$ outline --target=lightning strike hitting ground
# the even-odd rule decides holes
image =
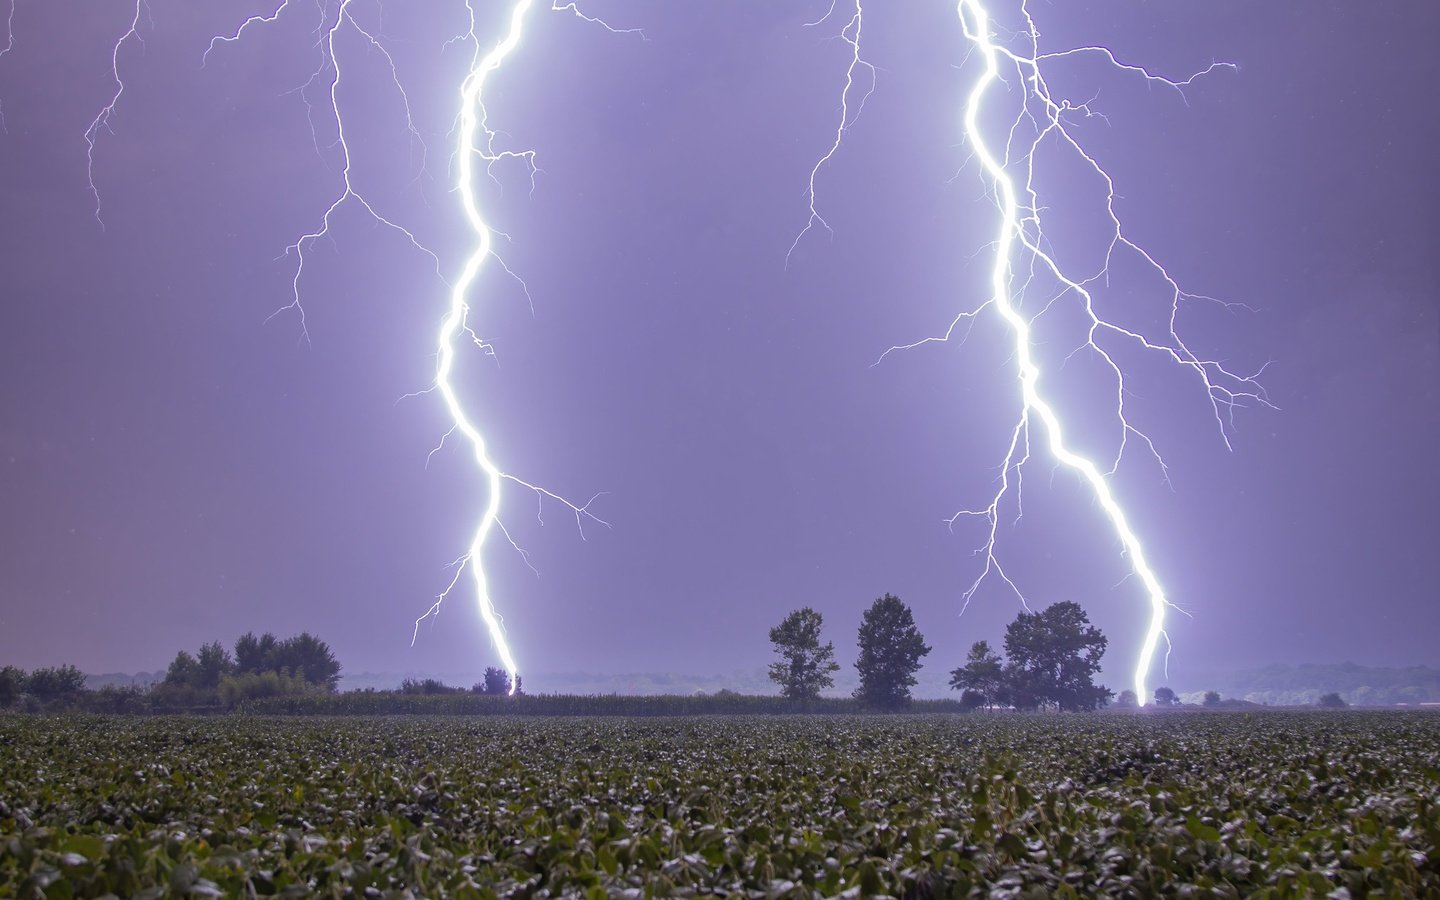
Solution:
[[[998,489],[984,508],[958,511],[947,522],[971,515],[988,523],[984,569],[963,596],[966,603],[991,575],[998,577],[1025,602],[1024,596],[996,555],[1001,506],[1014,490],[1016,515],[1021,514],[1021,469],[1031,458],[1031,429],[1038,421],[1053,459],[1078,474],[1091,490],[1146,594],[1149,620],[1134,672],[1134,691],[1142,705],[1148,696],[1146,681],[1172,605],[1110,483],[1131,436],[1141,440],[1164,472],[1164,464],[1149,437],[1131,423],[1126,413],[1126,377],[1112,354],[1115,345],[1128,344],[1189,370],[1205,393],[1227,448],[1235,407],[1270,403],[1254,375],[1240,375],[1193,353],[1179,335],[1177,321],[1183,303],[1219,300],[1187,293],[1153,257],[1127,238],[1115,209],[1115,183],[1072,135],[1073,118],[1096,115],[1087,106],[1054,97],[1045,76],[1048,61],[1093,54],[1116,68],[1178,92],[1199,76],[1228,65],[1218,63],[1180,82],[1119,62],[1106,47],[1083,47],[1041,54],[1037,29],[1024,0],[1019,8],[1025,23],[1017,35],[1018,51],[998,42],[985,5],[979,0],[958,0],[957,11],[963,32],[985,68],[970,92],[963,111],[963,132],[987,179],[1000,214],[989,281],[990,296],[981,306],[958,315],[944,335],[914,344],[945,340],[991,306],[1011,330],[1023,402],[1002,463]],[[1088,324],[1085,340],[1070,356],[1083,349],[1101,358],[1113,378],[1119,437],[1114,459],[1106,467],[1076,450],[1068,438],[1064,419],[1043,388],[1044,372],[1037,358],[1032,328],[1036,320],[1063,301],[1077,303]],[[1036,153],[1047,141],[1081,161],[1106,186],[1105,215],[1111,231],[1103,261],[1095,271],[1074,276],[1058,263],[1041,223],[1047,210],[1036,185]],[[1168,308],[1168,327],[1158,337],[1115,324],[1097,312],[1096,285],[1108,281],[1112,262],[1121,254],[1132,254],[1161,279]],[[998,85],[1020,98],[1008,128],[998,140],[987,133],[981,118]],[[1045,278],[1053,283],[1038,308],[1026,309],[1027,292]]]
[[[456,156],[458,165],[457,188],[467,222],[472,230],[475,244],[451,290],[449,309],[439,328],[436,383],[455,426],[472,446],[475,460],[486,481],[486,497],[480,522],[450,584],[416,625],[437,611],[467,566],[474,577],[479,611],[507,671],[512,674],[511,693],[518,687],[518,670],[492,599],[482,555],[492,529],[505,530],[499,518],[503,481],[507,480],[565,505],[575,516],[578,528],[586,518],[606,525],[588,509],[598,495],[581,506],[501,471],[488,454],[485,439],[468,416],[451,380],[457,341],[464,333],[478,343],[467,322],[470,309],[466,298],[486,259],[493,255],[494,232],[482,216],[475,189],[475,161],[478,156],[489,167],[504,159],[524,159],[534,176],[534,151],[498,150],[495,145],[496,134],[489,126],[483,96],[485,83],[519,45],[533,0],[518,0],[511,9],[506,36],[483,56],[474,29],[474,9],[469,6],[472,27],[465,37],[475,48],[469,73],[461,85]],[[586,19],[572,4],[568,9]]]
[[[468,568],[474,578],[479,612],[505,669],[512,675],[512,693],[518,685],[518,667],[505,635],[503,623],[493,601],[482,555],[492,531],[498,530],[529,566],[529,554],[513,539],[498,516],[506,481],[533,492],[540,505],[536,513],[542,524],[545,499],[560,503],[574,515],[582,537],[584,520],[609,525],[589,509],[600,493],[581,505],[500,469],[489,455],[484,437],[466,412],[452,379],[460,339],[493,356],[492,347],[470,327],[468,296],[485,262],[491,258],[530,295],[524,283],[494,251],[495,231],[482,216],[476,190],[475,160],[484,160],[488,174],[500,161],[519,160],[528,168],[533,190],[536,170],[534,151],[501,149],[496,146],[497,133],[490,128],[482,94],[488,79],[518,47],[533,0],[517,0],[510,9],[505,36],[486,53],[476,30],[476,9],[470,0],[463,3],[469,27],[444,45],[470,45],[473,53],[460,89],[456,120],[456,190],[474,242],[454,283],[445,281],[438,256],[418,240],[414,233],[377,210],[352,181],[352,159],[339,92],[343,70],[336,36],[347,26],[381,56],[404,106],[408,133],[424,147],[394,60],[373,29],[366,28],[351,10],[353,0],[341,0],[331,20],[326,3],[317,4],[320,18],[315,31],[320,64],[307,82],[296,89],[311,112],[312,137],[317,155],[324,155],[313,117],[317,106],[309,93],[318,86],[323,90],[325,115],[332,122],[343,164],[340,191],[321,214],[318,225],[285,249],[297,257],[290,302],[271,316],[292,309],[298,314],[302,339],[309,340],[300,292],[308,248],[330,234],[335,215],[348,203],[358,206],[374,220],[395,231],[434,262],[438,279],[449,287],[449,302],[437,336],[437,365],[434,383],[421,394],[438,390],[453,424],[439,443],[458,431],[469,442],[486,487],[481,517],[466,553],[452,563],[453,578],[416,622],[411,644],[417,639],[421,623],[437,614]],[[213,38],[201,63],[221,46],[239,41],[248,29],[275,23],[292,4],[285,0],[269,14],[248,17],[232,34]],[[619,29],[581,12],[576,5],[554,3],[550,9],[567,13],[616,33],[634,33],[644,38],[640,29]]]

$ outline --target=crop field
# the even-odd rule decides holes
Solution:
[[[321,895],[326,896],[867,896],[1440,896],[1440,714],[1267,712],[1171,714],[619,718],[419,717],[365,718],[113,718],[0,716],[0,897]]]

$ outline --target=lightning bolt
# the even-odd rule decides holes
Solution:
[[[988,12],[981,0],[958,0],[957,12],[965,38],[985,66],[964,104],[963,133],[983,171],[999,213],[987,301],[957,316],[943,335],[905,346],[947,339],[991,307],[1014,334],[1013,352],[1021,388],[1021,408],[1003,459],[998,490],[983,508],[961,510],[947,521],[952,525],[962,517],[978,517],[988,524],[984,569],[964,594],[966,605],[986,579],[998,577],[1025,602],[1023,595],[996,555],[1001,506],[1014,490],[1017,516],[1022,512],[1022,468],[1031,458],[1032,425],[1042,425],[1045,445],[1056,462],[1078,474],[1091,491],[1147,597],[1148,623],[1134,671],[1134,687],[1140,704],[1147,698],[1146,680],[1164,631],[1171,602],[1110,482],[1131,437],[1141,441],[1165,473],[1165,464],[1151,439],[1127,418],[1127,378],[1113,355],[1113,346],[1127,344],[1187,370],[1205,394],[1227,449],[1237,407],[1271,404],[1256,380],[1263,370],[1244,376],[1191,351],[1176,329],[1182,304],[1219,300],[1185,292],[1160,263],[1128,238],[1116,210],[1115,182],[1073,136],[1074,120],[1095,115],[1088,105],[1055,98],[1046,79],[1047,62],[1068,57],[1095,56],[1117,69],[1180,93],[1196,78],[1231,65],[1218,62],[1184,80],[1171,80],[1118,60],[1107,48],[1095,46],[1040,53],[1038,31],[1024,0],[1019,5],[1026,25],[1019,32],[1020,51],[997,42]],[[1084,340],[1070,355],[1086,350],[1103,361],[1112,380],[1120,435],[1115,455],[1107,467],[1077,450],[1067,436],[1066,422],[1049,398],[1032,328],[1037,319],[1065,300],[1078,305],[1087,324]],[[1105,214],[1111,232],[1102,264],[1093,272],[1074,275],[1058,262],[1041,225],[1046,210],[1036,185],[1036,153],[1047,142],[1079,159],[1105,185]],[[1108,283],[1112,262],[1122,254],[1134,256],[1160,278],[1168,306],[1167,327],[1157,336],[1116,324],[1097,311],[1097,285]],[[1022,97],[1002,141],[990,139],[980,120],[997,84]],[[1049,283],[1038,310],[1026,302],[1036,285]]]
[[[494,250],[497,231],[484,219],[476,190],[476,162],[481,160],[492,179],[497,163],[519,160],[528,170],[533,191],[537,170],[534,151],[498,148],[498,133],[489,126],[483,93],[488,80],[519,47],[534,0],[517,0],[510,8],[505,36],[486,52],[476,29],[476,10],[472,0],[463,3],[469,27],[445,43],[472,46],[471,58],[460,88],[455,123],[455,186],[473,243],[455,281],[445,280],[440,259],[407,228],[378,210],[352,180],[352,154],[339,95],[343,69],[336,37],[347,28],[380,54],[404,106],[407,131],[424,147],[394,61],[375,29],[367,28],[352,10],[353,0],[340,0],[332,18],[326,3],[318,3],[319,22],[315,29],[319,63],[309,80],[295,89],[307,107],[316,154],[324,156],[314,113],[321,108],[337,135],[332,145],[341,153],[341,184],[315,225],[284,250],[297,258],[291,282],[291,301],[270,316],[293,310],[298,316],[302,339],[309,341],[301,290],[308,252],[318,240],[330,236],[335,216],[347,205],[357,206],[373,220],[394,231],[434,262],[437,278],[449,288],[449,301],[437,334],[435,378],[430,387],[416,394],[439,392],[452,425],[431,453],[432,457],[456,431],[468,442],[484,482],[485,496],[480,519],[465,554],[452,562],[453,577],[415,624],[412,646],[424,621],[438,614],[445,600],[457,589],[467,570],[473,576],[479,612],[515,690],[520,672],[492,597],[482,552],[497,530],[533,570],[528,553],[516,542],[499,517],[503,490],[507,482],[532,492],[537,499],[537,518],[542,525],[545,501],[554,501],[572,513],[583,539],[586,520],[609,526],[590,509],[601,493],[580,504],[501,469],[490,455],[485,437],[466,412],[453,377],[460,344],[467,343],[493,357],[493,349],[469,324],[471,309],[467,299],[486,261],[491,259],[529,295],[528,287]],[[284,0],[267,14],[250,16],[230,34],[213,37],[202,58],[203,66],[220,47],[240,41],[248,30],[275,24],[292,4]],[[645,37],[640,29],[620,29],[584,13],[573,3],[552,2],[551,10],[565,12],[615,33],[633,33]]]
[[[863,18],[862,0],[854,0],[853,13],[837,37],[849,47],[849,60],[845,74],[845,82],[839,98],[840,116],[832,143],[828,149],[815,163],[809,175],[807,191],[808,201],[808,217],[805,225],[796,236],[785,256],[785,266],[787,270],[793,253],[807,233],[818,227],[833,235],[833,229],[818,210],[816,181],[821,171],[839,150],[845,134],[862,113],[866,102],[875,90],[876,78],[875,67],[861,57],[861,41]],[[868,75],[868,86],[856,105],[853,115],[850,106],[850,98],[856,82],[856,74],[862,68]],[[806,23],[804,27],[815,27],[825,22],[835,13],[839,0],[832,0],[831,5],[820,19]]]
[[[97,142],[102,131],[111,131],[111,120],[125,90],[125,83],[122,77],[119,57],[125,44],[132,41],[143,44],[144,40],[140,35],[141,16],[149,18],[149,11],[145,0],[136,0],[130,26],[113,45],[111,56],[112,60],[111,73],[116,88],[109,102],[101,108],[84,133],[87,158],[86,170],[88,186],[94,200],[94,217],[103,230],[105,224],[101,215],[101,197],[94,179],[94,159]],[[11,13],[13,17],[13,3]]]
[[[475,159],[484,160],[488,171],[499,161],[520,159],[529,167],[533,183],[535,170],[534,151],[499,149],[484,103],[484,89],[488,80],[518,48],[533,0],[517,0],[511,8],[506,35],[485,54],[475,33],[474,9],[467,0],[471,28],[463,38],[475,45],[470,68],[460,88],[456,153],[458,174],[456,188],[475,243],[451,289],[448,311],[441,322],[437,342],[437,366],[435,383],[456,429],[467,439],[486,484],[486,497],[481,516],[465,556],[459,561],[454,578],[416,625],[437,612],[467,567],[473,576],[479,611],[506,669],[511,673],[511,693],[516,689],[519,673],[492,597],[482,555],[492,531],[499,529],[514,546],[499,517],[503,484],[507,480],[534,492],[542,504],[546,498],[562,503],[574,516],[583,536],[584,519],[608,525],[589,510],[599,495],[580,505],[501,470],[490,456],[484,436],[468,416],[452,381],[457,342],[462,335],[483,346],[467,323],[470,312],[467,296],[486,260],[494,255],[494,231],[482,215],[475,187]],[[551,5],[555,9],[567,9],[584,20],[595,22],[573,6]]]
[[[315,30],[319,64],[308,80],[294,90],[306,104],[315,152],[324,159],[314,117],[316,105],[311,92],[318,86],[326,100],[327,113],[337,134],[333,143],[341,155],[340,189],[320,215],[317,225],[285,248],[283,256],[295,255],[296,263],[291,281],[291,300],[267,317],[266,322],[287,311],[296,312],[301,339],[308,344],[310,339],[305,309],[301,299],[301,284],[305,274],[308,252],[317,241],[330,236],[334,218],[347,205],[358,206],[374,221],[399,235],[433,262],[437,276],[444,280],[438,255],[420,242],[413,232],[384,214],[357,188],[352,176],[352,153],[339,98],[344,71],[336,42],[343,28],[348,27],[377,51],[388,67],[392,82],[402,101],[406,115],[406,127],[413,139],[424,145],[410,113],[409,97],[399,79],[393,58],[372,30],[365,27],[352,11],[353,0],[341,0],[332,20],[324,3],[318,5],[319,21]],[[269,14],[250,16],[231,35],[213,37],[202,57],[202,68],[218,46],[239,41],[248,29],[275,23],[292,3],[285,0]]]
[[[0,49],[0,60],[14,48],[14,18],[17,0],[9,0],[8,6],[5,18],[5,44]],[[3,108],[3,100],[0,100],[0,132],[9,134]]]

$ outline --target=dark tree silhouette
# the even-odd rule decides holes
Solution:
[[[981,640],[974,643],[969,652],[965,665],[951,671],[950,686],[954,689],[977,694],[981,701],[974,706],[993,706],[1001,691],[1003,684],[1003,664],[1001,658],[991,650],[988,641]],[[965,696],[962,692],[962,702]]]
[[[860,653],[856,665],[861,682],[853,695],[871,707],[891,709],[903,706],[910,701],[910,688],[917,683],[914,674],[921,666],[920,660],[931,651],[915,624],[911,610],[897,597],[887,594],[874,602],[864,613],[858,635]]]
[[[1174,691],[1170,688],[1166,686],[1156,687],[1154,694],[1154,704],[1157,706],[1162,706],[1166,707],[1178,705],[1178,699]]]
[[[63,665],[58,667],[34,669],[26,680],[26,692],[45,702],[74,697],[85,690],[85,675],[73,665]]]
[[[196,666],[194,671],[196,679],[193,686],[208,689],[217,688],[224,676],[234,674],[235,666],[228,651],[217,641],[202,645],[196,656]]]
[[[1069,711],[1092,710],[1107,703],[1114,692],[1093,682],[1109,640],[1099,630],[1089,624],[1088,616],[1078,604],[1065,600],[1039,612],[1022,612],[1006,629],[1005,648],[1009,663],[1006,669],[1006,680],[1012,692],[1012,702],[1019,708],[1034,708],[1043,704]]]
[[[7,665],[0,669],[0,706],[6,706],[15,702],[26,691],[27,676],[24,670],[14,666]]]
[[[497,667],[487,667],[484,672],[482,681],[474,687],[475,692],[490,695],[508,695],[511,687],[511,680],[509,674],[505,669]]]
[[[782,695],[791,699],[806,701],[818,698],[821,690],[834,686],[833,673],[841,668],[834,660],[833,642],[819,643],[824,619],[820,613],[807,606],[791,613],[777,626],[770,630],[769,637],[780,659],[769,666],[769,678],[781,686]]]
[[[266,659],[266,669],[280,672],[303,678],[306,682],[334,690],[338,684],[341,666],[326,642],[306,631],[296,636],[275,642]]]
[[[250,631],[236,640],[234,655],[237,671],[241,674],[258,674],[270,670],[270,659],[277,643],[273,634],[267,633],[258,638]]]

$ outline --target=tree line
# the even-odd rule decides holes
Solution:
[[[336,693],[341,667],[328,643],[304,631],[298,635],[282,639],[268,633],[258,636],[248,632],[235,642],[233,653],[217,641],[202,645],[194,655],[182,649],[170,663],[163,679],[152,685],[107,685],[91,690],[86,675],[73,665],[35,669],[31,673],[10,665],[0,667],[0,707],[34,712],[71,710],[101,713],[136,713],[231,709],[246,701],[266,697],[330,695]]]
[[[962,691],[961,702],[970,708],[1002,706],[1024,709],[1094,710],[1108,703],[1114,692],[1093,682],[1108,641],[1079,605],[1066,600],[1039,612],[1022,612],[1007,628],[1004,640],[1005,659],[993,652],[987,640],[974,643],[963,665],[951,671],[950,687]],[[896,709],[908,705],[922,659],[932,651],[915,623],[911,609],[899,598],[887,593],[865,610],[857,635],[859,654],[855,664],[860,681],[853,696],[871,709]],[[834,659],[834,642],[821,643],[823,616],[808,606],[792,612],[768,633],[778,659],[769,667],[769,678],[780,686],[783,697],[803,702],[817,700],[823,691],[834,686],[834,673],[841,669]]]
[[[218,705],[232,707],[248,699],[309,693],[334,693],[338,686],[341,665],[326,642],[307,632],[281,640],[268,632],[259,636],[247,632],[235,641],[233,655],[218,640],[202,645],[194,656],[185,650],[179,651],[168,667],[164,680],[151,691],[162,705],[178,707],[196,707]]]

